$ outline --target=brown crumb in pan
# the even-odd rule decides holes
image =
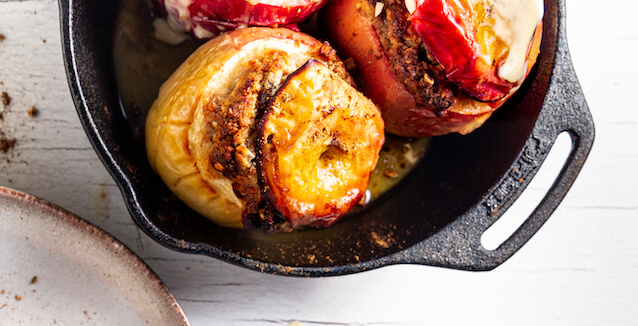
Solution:
[[[396,178],[398,177],[398,173],[395,171],[391,169],[387,169],[384,171],[384,175],[387,177],[392,178]]]

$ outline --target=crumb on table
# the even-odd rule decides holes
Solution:
[[[29,117],[34,118],[38,116],[39,112],[39,110],[34,106],[31,107],[31,108],[27,110]]]
[[[7,92],[3,91],[0,96],[1,96],[3,106],[9,106],[11,103],[11,98],[8,94]]]
[[[5,132],[0,131],[0,152],[5,153],[14,148],[16,144],[16,139],[14,138],[9,138],[3,133]]]

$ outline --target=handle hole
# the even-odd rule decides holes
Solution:
[[[519,197],[501,217],[482,234],[481,239],[481,245],[488,250],[495,250],[513,234],[533,212],[552,186],[566,162],[572,149],[573,144],[572,138],[568,132],[562,132],[557,138],[541,167],[525,190]]]

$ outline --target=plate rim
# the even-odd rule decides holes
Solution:
[[[127,266],[129,266],[141,276],[149,281],[147,286],[151,287],[157,293],[161,295],[164,302],[168,303],[171,309],[170,314],[180,321],[179,326],[191,326],[185,313],[177,300],[166,285],[152,269],[135,253],[126,245],[105,230],[81,217],[72,213],[61,207],[36,196],[15,189],[0,185],[0,198],[18,203],[41,211],[50,217],[78,230],[104,246],[104,248],[112,253],[121,260]]]

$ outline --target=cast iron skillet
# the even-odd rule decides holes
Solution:
[[[63,49],[70,87],[80,119],[97,153],[120,187],[132,217],[141,229],[162,245],[180,251],[207,255],[262,272],[298,276],[320,276],[349,274],[392,264],[412,263],[468,270],[490,270],[500,265],[526,243],[550,216],[573,183],[593,144],[594,128],[591,116],[571,64],[565,36],[565,0],[546,0],[542,48],[537,65],[520,91],[482,127],[468,136],[451,135],[436,138],[421,164],[402,182],[363,211],[322,230],[306,230],[273,235],[218,227],[189,209],[171,194],[147,163],[144,149],[134,141],[121,110],[112,65],[113,29],[119,1],[93,0],[60,0]],[[481,247],[480,239],[483,232],[499,218],[527,186],[547,155],[557,136],[566,130],[574,140],[572,150],[559,176],[540,204],[515,233],[494,251]]]

